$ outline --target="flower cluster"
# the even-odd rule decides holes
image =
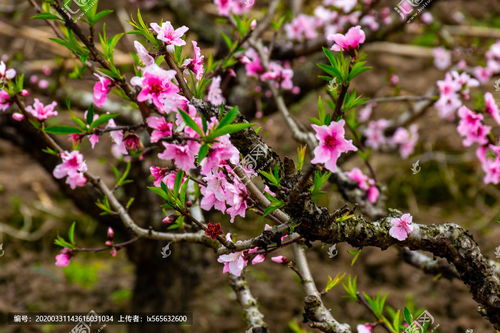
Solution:
[[[437,82],[440,95],[438,100],[435,105],[441,118],[449,120],[453,120],[455,117],[455,113],[462,104],[461,98],[468,99],[470,98],[470,93],[469,89],[472,87],[476,87],[480,84],[476,79],[472,78],[466,73],[459,73],[456,71],[446,72],[445,79]]]
[[[403,127],[398,127],[392,136],[387,136],[385,132],[389,125],[389,121],[385,119],[380,119],[378,120],[370,121],[367,126],[364,132],[366,146],[370,147],[376,150],[388,150],[398,148],[402,158],[408,158],[413,153],[419,137],[418,134],[418,125],[413,124],[407,129]]]
[[[298,92],[298,87],[294,86],[292,81],[294,73],[289,63],[286,62],[270,61],[268,67],[267,71],[265,71],[258,53],[250,47],[245,53],[243,57],[240,58],[241,63],[245,64],[246,75],[250,77],[254,77],[264,81],[271,81],[276,87],[285,90],[291,90],[295,93]],[[265,51],[268,52],[267,48]]]
[[[87,170],[87,166],[85,162],[82,154],[78,151],[66,152],[66,151],[61,154],[62,163],[56,166],[57,167],[53,170],[53,174],[55,178],[60,179],[66,177],[66,183],[73,189],[84,186],[86,184],[87,180],[84,175]]]
[[[380,192],[376,185],[374,180],[363,174],[363,172],[359,168],[355,168],[346,173],[348,177],[356,182],[359,188],[366,192],[368,201],[372,203],[376,203],[379,196]]]
[[[359,25],[366,27],[373,31],[378,30],[381,24],[389,24],[392,20],[390,8],[386,7],[379,11],[371,10],[362,16],[360,11],[354,10],[358,3],[358,0],[323,0],[323,6],[316,6],[312,15],[300,14],[295,17],[288,23],[284,26],[287,37],[292,41],[304,41],[316,39],[322,34],[326,38],[333,40],[334,34],[344,31],[350,26]],[[370,0],[363,1],[369,5]]]
[[[254,6],[255,0],[214,0],[214,2],[217,7],[219,15],[224,16],[228,16],[232,14],[240,15],[249,10]]]

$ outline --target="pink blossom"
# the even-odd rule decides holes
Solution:
[[[73,255],[71,249],[65,248],[60,251],[60,252],[55,258],[56,260],[55,265],[61,267],[65,267],[69,265],[70,264],[70,260]]]
[[[428,13],[430,12],[426,12],[422,14],[421,19],[423,23],[427,24],[431,24],[433,21],[434,20],[432,14]]]
[[[390,84],[395,86],[396,85],[399,83],[399,76],[395,74],[391,74],[389,80],[389,82]]]
[[[224,136],[217,138],[217,142],[212,145],[207,155],[200,164],[201,165],[201,169],[200,173],[204,175],[217,170],[221,165],[227,161],[229,161],[233,164],[238,164],[240,159],[239,152],[232,144],[229,139],[229,135],[224,135]]]
[[[340,8],[346,13],[350,12],[356,6],[357,2],[357,0],[324,0],[324,4],[327,5],[331,5]]]
[[[362,173],[362,172],[359,168],[355,168],[345,174],[357,183],[358,187],[366,192],[369,202],[374,203],[376,202],[380,193],[378,189],[375,185],[375,181]]]
[[[44,79],[43,79],[38,82],[38,87],[42,89],[47,89],[49,86],[49,81]]]
[[[437,108],[439,116],[444,119],[449,120],[453,120],[455,117],[455,113],[458,108],[462,105],[462,102],[457,94],[454,93],[450,95],[441,95],[437,102],[435,103],[435,107]]]
[[[99,142],[100,138],[101,137],[97,134],[91,134],[89,137],[89,141],[91,145],[92,149],[94,149],[96,144]]]
[[[251,264],[254,265],[261,263],[265,261],[265,255],[263,254],[258,254],[252,259]],[[247,251],[248,254],[252,254],[255,253],[261,249],[258,246]]]
[[[177,29],[174,29],[171,23],[168,21],[163,23],[161,27],[156,23],[151,23],[150,25],[157,34],[157,38],[162,41],[167,45],[167,49],[170,53],[174,51],[174,46],[182,46],[186,44],[182,37],[190,28],[183,26]]]
[[[199,80],[203,77],[204,71],[203,63],[204,59],[204,57],[201,53],[200,49],[197,45],[197,41],[192,41],[193,48],[194,50],[194,54],[193,59],[186,59],[183,64],[183,68],[184,67],[190,70],[194,73],[197,80]]]
[[[0,61],[0,82],[7,80],[10,80],[14,78],[16,74],[16,71],[13,69],[7,69],[7,68],[6,64],[2,61]]]
[[[476,154],[481,163],[482,168],[485,173],[483,181],[486,184],[491,183],[496,185],[500,183],[500,146],[490,145],[488,146],[482,146],[477,149]],[[488,150],[492,151],[488,154]]]
[[[41,121],[43,121],[53,116],[57,116],[58,112],[54,110],[57,105],[57,102],[54,102],[46,106],[44,106],[36,97],[33,106],[30,106],[26,107],[26,111],[28,112]]]
[[[195,167],[195,154],[198,152],[200,144],[194,141],[189,141],[186,145],[174,144],[163,142],[165,148],[164,152],[158,154],[158,158],[166,160],[172,160],[178,168],[187,171]]]
[[[271,257],[271,260],[276,263],[283,264],[288,264],[290,261],[284,256],[273,256],[275,257]]]
[[[222,255],[218,257],[217,261],[224,264],[223,273],[230,273],[236,276],[240,276],[244,268],[247,266],[248,262],[244,257],[242,252],[229,253],[231,254]],[[231,242],[231,235],[229,232],[226,236],[226,240]]]
[[[78,151],[73,151],[70,153],[66,151],[61,154],[62,163],[56,166],[53,172],[53,176],[58,179],[62,178],[67,177],[66,182],[73,190],[77,187],[81,187],[85,185],[87,181],[83,173],[87,171],[87,165],[83,159],[83,155]]]
[[[160,141],[164,137],[171,136],[173,132],[172,130],[173,126],[172,123],[167,122],[165,118],[156,116],[149,116],[146,120],[148,127],[154,129],[151,134],[151,142],[154,143]]]
[[[262,74],[261,77],[262,80],[267,81],[267,80],[274,81],[277,88],[281,87],[281,88],[289,90],[293,88],[293,84],[292,79],[294,74],[292,69],[283,67],[279,63],[275,62],[271,62],[268,67],[268,71]]]
[[[496,122],[496,123],[500,125],[500,111],[493,96],[490,92],[487,92],[484,96],[486,108],[486,112],[490,114]]]
[[[401,217],[397,218],[391,218],[390,222],[392,226],[389,231],[389,234],[400,241],[404,241],[413,230],[412,220],[412,216],[409,214],[403,214]]]
[[[124,131],[122,130],[112,130],[114,131],[110,131],[110,136],[112,139],[114,143],[113,148],[115,152],[119,155],[126,155],[129,153],[128,152],[123,141],[124,137]],[[116,123],[115,123],[114,119],[110,119],[108,122],[107,128],[113,128],[117,127]]]
[[[93,92],[94,90],[93,98],[94,104],[99,107],[102,107],[106,101],[108,93],[109,93],[112,82],[109,78],[96,74],[95,74],[99,80],[99,81],[94,84]]]
[[[0,90],[0,111],[5,111],[12,103],[10,99],[10,95],[4,90]]]
[[[319,6],[315,8],[314,12],[314,16],[319,20],[318,25],[328,25],[338,17],[338,13],[334,11],[327,9],[323,6]]]
[[[413,153],[414,149],[419,137],[417,132],[418,130],[418,125],[414,124],[409,127],[409,130],[402,128],[398,128],[391,139],[392,143],[401,146],[399,147],[400,155],[404,158],[406,158]]]
[[[474,76],[478,79],[480,83],[484,84],[488,82],[492,75],[492,74],[491,70],[486,67],[476,66],[473,70]]]
[[[375,16],[371,15],[366,15],[361,19],[360,23],[365,26],[367,26],[373,31],[375,31],[379,29],[379,24]]]
[[[355,27],[351,27],[345,35],[337,33],[333,35],[328,37],[328,40],[333,40],[335,44],[330,48],[335,51],[345,51],[352,54],[352,52],[358,48],[360,44],[364,43],[365,39],[365,34],[359,25]]]
[[[442,47],[438,47],[433,49],[434,63],[435,67],[441,70],[443,70],[447,68],[451,65],[451,53],[444,48]]]
[[[311,125],[316,132],[316,136],[319,140],[319,144],[314,151],[314,159],[310,162],[316,164],[321,163],[325,163],[325,167],[330,171],[335,172],[337,168],[336,163],[341,154],[350,151],[357,151],[357,148],[353,145],[351,140],[346,140],[344,127],[345,123],[344,119],[337,122],[332,122],[329,126],[323,125],[324,126]]]
[[[216,106],[223,104],[225,101],[224,97],[222,95],[222,91],[220,87],[221,82],[221,78],[222,77],[218,76],[214,78],[213,79],[210,85],[207,97],[207,100],[212,104]]]
[[[154,178],[153,182],[155,187],[160,187],[162,182],[166,185],[168,189],[173,190],[176,176],[176,172],[171,172],[170,173],[168,169],[155,166],[151,166],[150,169],[151,174]]]
[[[229,16],[229,14],[232,8],[232,4],[234,0],[214,0],[215,5],[217,6],[219,15],[224,16]]]
[[[250,48],[245,52],[245,54],[240,60],[245,66],[246,74],[250,77],[259,77],[262,73],[264,69],[261,63],[261,60],[258,54],[254,49]]]
[[[155,64],[154,59],[149,53],[145,47],[139,42],[138,41],[134,41],[134,46],[136,50],[139,57],[139,58],[146,67]]]
[[[364,323],[366,324],[361,324],[357,325],[357,332],[360,333],[371,333],[374,327],[375,327],[374,325],[369,323]]]
[[[488,134],[491,129],[491,127],[482,124],[483,116],[472,111],[465,106],[462,106],[458,112],[460,119],[459,125],[457,126],[457,130],[461,136],[465,137],[463,141],[464,146],[470,146],[474,143],[479,143],[477,144],[483,145],[488,142],[487,137]]]
[[[500,41],[497,41],[496,43],[492,45],[486,54],[487,64],[487,68],[492,72],[496,74],[496,73],[500,73]]]
[[[368,122],[368,126],[364,132],[366,139],[366,145],[374,149],[378,149],[382,147],[382,146],[388,142],[384,134],[384,130],[390,125],[386,119],[379,119],[379,120]]]
[[[247,208],[247,198],[248,196],[246,187],[242,183],[236,182],[233,184],[228,183],[225,189],[225,199],[228,206],[226,213],[230,215],[230,222],[233,223],[236,216],[246,217],[245,216]]]
[[[301,41],[305,40],[309,40],[317,38],[318,34],[316,30],[318,25],[316,17],[309,16],[302,14],[297,15],[291,22],[285,25],[285,30],[289,39]]]
[[[373,109],[376,105],[376,103],[366,103],[358,112],[358,118],[360,122],[364,122],[368,120],[370,117],[372,113]]]
[[[145,67],[143,77],[136,77],[132,78],[131,83],[142,88],[136,99],[140,102],[148,101],[153,103],[160,112],[169,112],[176,109],[175,102],[173,106],[168,100],[177,100],[181,97],[177,93],[179,92],[179,88],[172,82],[175,76],[175,70],[164,70],[155,64]]]
[[[13,112],[12,117],[15,121],[20,121],[24,120],[25,116],[21,113],[14,113]]]

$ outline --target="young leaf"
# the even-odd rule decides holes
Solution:
[[[93,129],[103,124],[111,119],[115,118],[120,114],[116,113],[113,113],[109,114],[104,114],[90,124],[90,129]]]
[[[55,126],[47,128],[44,130],[46,133],[53,134],[75,134],[82,133],[82,130],[78,128],[70,126]]]
[[[240,123],[238,124],[234,124],[228,125],[222,128],[217,129],[212,133],[211,134],[211,138],[215,138],[228,134],[236,133],[247,128],[253,127],[254,123]]]
[[[218,125],[217,128],[222,128],[232,123],[238,114],[239,110],[237,106],[235,107],[234,107],[229,111],[227,113],[221,120]]]
[[[201,136],[203,136],[203,132],[202,131],[199,127],[197,123],[185,112],[184,111],[179,109],[179,111],[186,125],[188,126]]]
[[[74,234],[76,223],[77,222],[73,222],[73,223],[69,229],[68,232],[68,239],[71,244],[72,244],[76,243],[74,241]]]

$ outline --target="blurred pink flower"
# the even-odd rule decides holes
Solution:
[[[60,251],[60,252],[55,258],[56,260],[55,265],[61,267],[65,267],[69,265],[70,264],[70,260],[73,255],[71,250],[67,248],[65,248]]]
[[[207,100],[212,104],[216,106],[223,104],[225,101],[224,97],[222,95],[222,91],[220,87],[221,82],[221,78],[222,77],[218,76],[214,78],[213,79],[209,87],[208,95],[207,96]]]
[[[26,111],[28,112],[38,119],[42,121],[43,121],[53,116],[57,116],[58,112],[54,110],[57,105],[57,101],[45,106],[36,98],[34,103],[33,106],[28,106],[26,107]]]
[[[184,67],[190,70],[194,73],[197,80],[199,80],[203,77],[204,71],[203,63],[204,59],[204,57],[201,53],[200,49],[197,45],[197,41],[192,41],[193,48],[194,50],[194,54],[193,59],[186,59],[183,64],[183,68]]]
[[[496,123],[500,125],[500,111],[493,96],[490,92],[487,92],[484,96],[486,108],[486,112],[490,114],[496,122]]]
[[[95,105],[99,107],[102,107],[106,101],[108,93],[109,93],[112,82],[109,78],[96,74],[95,74],[99,80],[99,81],[94,84],[93,93],[93,100]]]

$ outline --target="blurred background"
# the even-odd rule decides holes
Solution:
[[[54,312],[187,311],[193,313],[193,325],[186,327],[141,327],[107,326],[104,332],[242,332],[245,328],[241,310],[214,254],[198,245],[171,244],[172,255],[164,260],[161,256],[161,243],[141,240],[112,258],[108,252],[79,254],[67,268],[56,267],[54,258],[60,249],[53,243],[57,235],[65,235],[70,225],[76,221],[76,242],[83,247],[102,247],[106,239],[107,225],[116,223],[111,216],[99,216],[93,202],[85,202],[86,193],[69,194],[51,177],[47,155],[33,151],[39,146],[25,133],[15,132],[4,122],[0,122],[0,237],[4,252],[0,259],[0,315],[12,312]],[[471,231],[484,253],[492,259],[499,243],[500,191],[498,186],[482,184],[483,173],[472,149],[464,149],[453,123],[444,122],[432,108],[424,117],[418,120],[420,139],[414,154],[405,160],[395,153],[376,153],[369,159],[376,172],[378,182],[385,187],[386,206],[410,212],[419,223],[457,223]],[[364,248],[353,266],[351,247],[342,243],[335,258],[329,258],[328,248],[315,243],[308,254],[319,288],[323,288],[330,276],[343,272],[358,276],[358,288],[372,296],[380,292],[390,294],[386,302],[395,309],[409,307],[428,310],[440,325],[438,332],[494,332],[493,328],[476,311],[477,305],[461,282],[428,275],[404,262],[396,249]],[[6,54],[19,73],[25,73],[31,89],[64,105],[69,97],[75,112],[83,112],[88,105],[93,79],[88,73],[80,80],[66,79],[64,75],[73,70],[66,49],[48,40],[53,33],[42,21],[30,19],[35,13],[29,1],[0,0],[0,56]],[[423,51],[412,56],[374,48],[367,51],[367,62],[374,68],[352,84],[357,91],[367,97],[390,96],[396,94],[423,95],[445,74],[433,67],[433,59],[427,50],[440,44],[443,38],[437,28],[423,26],[418,19],[412,24],[404,24],[387,36],[386,41],[417,46]],[[128,17],[140,8],[146,22],[173,21],[175,26],[190,26],[189,39],[199,40],[204,54],[224,55],[224,46],[219,34],[225,27],[216,16],[216,9],[211,1],[105,0],[99,5],[116,11],[105,20],[109,36],[126,30]],[[302,323],[303,295],[298,279],[290,269],[268,261],[248,269],[247,277],[272,332],[310,332]],[[454,47],[464,50],[462,56],[474,63],[484,59],[484,53],[500,34],[500,2],[492,0],[478,2],[434,0],[427,11],[444,24],[490,27],[493,38],[453,34]],[[262,111],[255,119],[266,142],[283,156],[295,156],[297,146],[280,115],[265,107],[266,101],[257,100],[257,105],[239,104],[249,118]],[[301,86],[301,94],[291,99],[290,107],[295,117],[305,124],[316,112],[317,96],[325,93],[315,71],[295,75],[307,75],[314,84]],[[325,296],[325,301],[340,321],[356,324],[372,320],[370,313],[359,305],[348,301],[341,287],[337,287]],[[105,179],[112,179],[111,161],[122,171],[125,165],[109,158],[110,142],[104,138],[94,151],[84,145],[82,149],[90,169]],[[226,217],[211,213],[206,220],[221,223],[224,231],[230,231],[240,239],[261,233],[265,221],[256,214],[231,225]],[[68,332],[72,325],[18,326],[0,326],[0,332]],[[406,103],[384,103],[376,107],[372,119],[385,118],[392,119],[409,109]],[[248,89],[248,80],[240,76],[236,88],[225,87],[226,98],[233,103],[248,103],[240,90]],[[133,35],[122,39],[118,47],[117,60],[123,68],[132,71],[129,54]],[[344,201],[333,185],[329,185],[328,193],[317,200],[323,205],[334,208],[343,206]],[[150,219],[148,203],[139,198],[132,211],[135,216]],[[312,65],[314,56],[295,59],[294,69]],[[349,170],[357,166],[366,171],[358,157],[344,162],[343,169]],[[500,93],[494,89],[494,79],[482,86],[483,92],[490,91],[498,101]],[[119,104],[115,95],[113,106],[133,117],[133,108]],[[394,7],[394,1],[380,1],[376,8]],[[391,73],[400,77],[397,86],[388,84]],[[132,174],[130,178],[142,185],[149,180]],[[304,1],[305,12],[316,5],[317,1]],[[411,167],[417,160],[422,169],[415,175]],[[256,0],[256,13],[268,3]],[[118,230],[117,239],[126,240],[128,236]],[[278,254],[290,255],[288,248]],[[134,191],[132,184],[126,191]]]

